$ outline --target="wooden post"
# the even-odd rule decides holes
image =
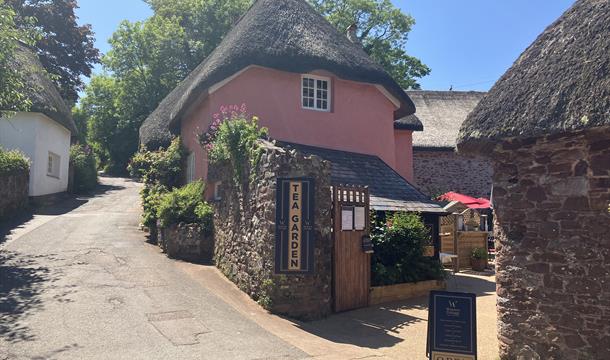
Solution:
[[[454,213],[453,216],[453,225],[454,223],[453,230],[453,241],[454,255],[456,255],[456,260],[454,264],[454,273],[455,273],[459,272],[460,266],[459,262],[458,243],[458,219],[459,215]]]

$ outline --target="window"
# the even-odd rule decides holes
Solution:
[[[330,79],[327,78],[309,75],[304,75],[302,78],[302,107],[306,109],[310,109],[322,111],[330,111]]]
[[[221,200],[220,190],[222,183],[223,182],[216,182],[214,185],[214,200],[218,201]]]
[[[187,160],[186,179],[187,183],[191,183],[195,181],[195,155],[194,153],[190,153],[187,158]]]
[[[60,156],[49,151],[48,156],[47,175],[53,177],[58,178],[59,180],[60,172]]]

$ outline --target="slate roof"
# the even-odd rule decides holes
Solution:
[[[11,60],[11,65],[22,70],[21,73],[26,86],[25,92],[32,103],[30,111],[44,114],[70,131],[74,135],[78,133],[77,129],[73,120],[70,109],[63,99],[58,90],[49,77],[44,68],[37,55],[23,44],[19,44],[15,49],[15,55]]]
[[[417,132],[413,134],[413,144],[414,148],[430,149],[455,149],[458,135],[461,126],[468,115],[476,106],[486,93],[470,91],[468,92],[452,91],[407,91],[407,93],[414,103],[416,107],[416,113],[410,117],[416,116],[423,124],[423,132]]]
[[[499,141],[509,138],[530,138],[563,133],[595,127],[610,126],[610,0],[579,0],[545,31],[525,51],[493,87],[463,124],[458,142],[461,151],[485,151]]]
[[[145,121],[140,130],[140,142],[150,148],[167,143],[178,130],[180,118],[193,102],[199,101],[207,96],[209,88],[252,64],[294,73],[306,73],[316,70],[326,70],[343,79],[366,83],[381,85],[400,102],[400,108],[394,113],[394,119],[399,119],[415,112],[415,108],[408,96],[384,69],[367,55],[359,44],[355,44],[348,40],[347,36],[338,31],[304,0],[257,0],[212,53],[163,100],[158,107]]]
[[[308,156],[314,155],[331,162],[331,184],[336,185],[353,185],[368,186],[370,194],[370,204],[373,209],[380,211],[403,211],[441,214],[445,212],[440,204],[430,199],[397,173],[377,156],[356,153],[278,141],[278,145],[288,149],[294,149]]]

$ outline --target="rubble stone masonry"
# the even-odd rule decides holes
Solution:
[[[250,178],[238,188],[232,178],[232,169],[211,166],[209,174],[210,181],[223,181],[220,189],[221,199],[215,205],[215,265],[241,289],[262,305],[273,312],[304,320],[321,318],[331,313],[332,249],[331,225],[330,164],[315,156],[305,157],[293,150],[289,151],[265,142],[261,159]],[[315,181],[315,246],[314,275],[276,275],[274,271],[275,235],[276,179],[279,177],[312,177]]]
[[[19,172],[7,174],[0,174],[0,221],[1,221],[11,216],[15,213],[25,208],[28,204],[28,194],[29,174],[26,170],[25,172]]]
[[[604,128],[569,135],[551,136],[529,140],[507,141],[497,146],[492,155],[494,162],[494,198],[496,215],[497,277],[500,353],[502,359],[610,359],[610,129]]]
[[[413,160],[415,181],[418,188],[427,194],[433,196],[441,195],[447,192],[452,191],[475,197],[480,197],[489,198],[492,186],[492,165],[488,158],[482,157],[468,157],[457,153],[452,149],[441,150],[443,149],[434,150],[414,149]]]

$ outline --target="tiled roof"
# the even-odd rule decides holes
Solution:
[[[444,213],[443,208],[436,202],[430,199],[397,173],[377,156],[342,151],[284,142],[280,142],[279,145],[287,149],[294,149],[307,156],[314,155],[331,162],[331,181],[333,185],[357,185],[369,187],[371,208],[382,211],[402,211],[432,213]]]

